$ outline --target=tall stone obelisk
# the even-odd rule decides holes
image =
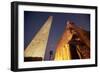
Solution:
[[[44,59],[45,51],[46,51],[46,47],[48,39],[51,26],[53,18],[52,16],[49,16],[47,20],[41,28],[37,33],[33,39],[25,50],[24,55],[24,57],[42,57],[40,58]]]

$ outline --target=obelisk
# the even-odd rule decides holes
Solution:
[[[42,57],[40,58],[44,59],[45,51],[46,51],[46,47],[48,40],[50,30],[53,18],[52,16],[49,16],[47,20],[36,34],[35,36],[25,50],[24,55],[24,57]]]

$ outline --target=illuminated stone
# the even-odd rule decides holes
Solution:
[[[24,55],[24,57],[42,57],[40,58],[44,59],[45,52],[47,43],[50,30],[52,22],[53,17],[51,16],[49,16],[49,17],[42,27],[41,28],[37,33],[33,39],[25,50]]]

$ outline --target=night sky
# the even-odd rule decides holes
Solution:
[[[45,60],[49,60],[49,56],[50,54],[49,55],[50,50],[52,50],[54,54],[55,50],[55,46],[56,48],[57,43],[61,36],[65,28],[66,24],[66,22],[70,20],[74,22],[77,26],[84,27],[82,28],[88,31],[90,31],[90,14],[81,14],[77,13],[79,14],[73,13],[59,13],[43,12],[38,12],[24,11],[24,49],[26,48],[34,37],[35,35],[42,26],[46,21],[47,20],[49,16],[53,16],[53,21],[52,23],[50,32],[48,41],[46,49],[47,49],[46,52],[45,56]]]

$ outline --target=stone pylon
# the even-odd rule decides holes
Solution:
[[[70,60],[71,59],[70,48],[68,43],[71,39],[72,37],[72,33],[70,33],[69,27],[72,25],[68,23],[70,22],[67,22],[67,26],[64,31],[64,32],[61,37],[59,41],[58,42],[56,49],[54,60]]]
[[[89,37],[90,39],[89,34],[87,31],[80,27],[76,26],[73,22],[69,21],[68,21],[64,32],[61,37],[59,41],[58,42],[56,49],[54,60],[64,60],[79,59],[86,59],[90,58],[90,41]]]

